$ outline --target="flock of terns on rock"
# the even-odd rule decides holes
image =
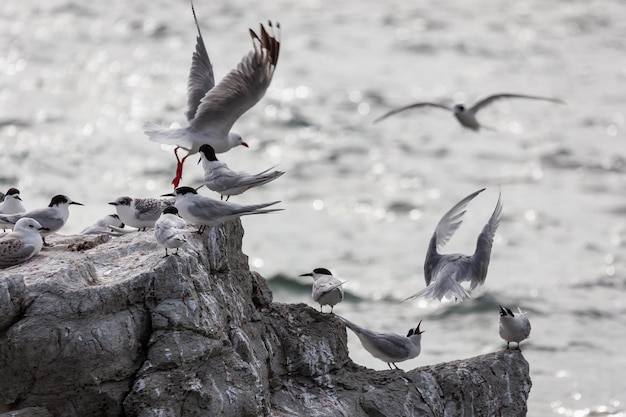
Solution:
[[[153,123],[145,123],[144,130],[150,140],[163,144],[174,145],[177,167],[173,183],[175,191],[157,198],[142,198],[120,197],[109,203],[115,207],[117,214],[106,215],[80,234],[105,234],[117,235],[128,232],[126,225],[142,230],[154,228],[155,238],[165,249],[165,256],[169,256],[168,249],[177,249],[189,242],[190,225],[197,225],[201,234],[207,226],[214,226],[245,215],[260,214],[283,210],[279,208],[266,208],[280,202],[246,205],[229,202],[230,197],[277,179],[285,173],[271,168],[256,175],[233,171],[215,156],[237,146],[248,146],[240,135],[230,131],[235,121],[262,98],[272,79],[278,59],[280,47],[280,25],[269,22],[266,27],[261,24],[259,34],[250,29],[253,48],[219,84],[215,84],[212,65],[206,50],[192,3],[191,7],[198,33],[188,80],[186,117],[190,126],[177,129],[163,128]],[[467,196],[449,210],[438,223],[429,244],[424,265],[426,287],[406,299],[422,297],[434,299],[453,298],[463,300],[471,297],[471,291],[485,282],[493,240],[502,216],[502,204],[500,196],[493,213],[479,235],[475,252],[471,256],[459,254],[441,254],[438,250],[448,242],[460,225],[467,206],[484,188]],[[69,218],[69,205],[83,205],[63,195],[53,196],[48,207],[26,211],[17,188],[10,188],[0,201],[0,228],[13,230],[0,236],[0,268],[10,267],[27,261],[40,252],[46,244],[44,237],[61,229]],[[421,349],[421,322],[405,336],[369,331],[340,316],[343,322],[357,335],[364,348],[375,357],[390,365],[417,357]],[[450,107],[438,103],[420,102],[392,110],[378,118],[376,122],[409,109],[434,106],[451,111],[463,127],[474,130],[484,127],[476,120],[476,113],[493,101],[506,98],[522,98],[562,103],[559,99],[517,94],[497,94],[488,97],[468,108],[460,104]],[[312,297],[318,304],[333,307],[343,300],[343,283],[324,268],[317,268],[305,275],[313,278]],[[500,306],[500,335],[507,343],[514,342],[518,344],[530,335],[530,324],[525,313]],[[200,154],[205,176],[201,187],[179,186],[185,160],[196,153]],[[200,195],[198,190],[203,186],[220,194],[220,201]],[[180,148],[188,153],[181,159],[178,154]],[[463,282],[469,282],[469,290],[462,286]]]

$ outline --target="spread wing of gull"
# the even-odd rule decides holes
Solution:
[[[186,117],[188,121],[193,120],[195,116],[202,99],[206,94],[210,90],[215,86],[213,67],[207,52],[196,16],[195,10],[192,2],[191,6],[195,24],[198,32],[196,43],[196,49],[192,57],[192,62],[188,78],[187,95],[187,108]]]
[[[374,124],[390,116],[410,109],[422,107],[434,107],[444,109],[450,111],[454,110],[453,109],[445,105],[437,103],[427,102],[418,102],[394,109],[386,113],[374,120]]]
[[[523,98],[527,99],[540,100],[552,102],[560,104],[565,104],[562,100],[554,98],[529,95],[503,93],[501,94],[495,94],[482,99],[473,105],[468,111],[474,114],[476,113],[484,107],[497,100],[505,98]]]
[[[262,24],[260,28],[260,36],[250,29],[250,33],[253,43],[253,50],[241,61],[239,65],[223,78],[221,82],[207,92],[201,100],[194,117],[189,123],[192,128],[223,136],[228,134],[235,121],[243,114],[257,103],[264,95],[271,81],[276,67],[280,47],[279,34],[280,26],[268,22],[269,33]]]
[[[501,194],[499,197],[495,209],[486,225],[483,228],[477,240],[477,244],[475,252],[471,259],[473,272],[471,275],[471,281],[470,290],[473,290],[477,286],[483,284],[486,278],[494,236],[502,218],[502,209]]]

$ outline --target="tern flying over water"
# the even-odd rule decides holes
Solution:
[[[447,243],[461,224],[468,203],[484,190],[483,188],[467,196],[447,212],[438,223],[429,244],[424,265],[424,274],[427,287],[407,298],[410,299],[424,297],[441,300],[449,295],[462,300],[471,297],[470,292],[479,285],[483,285],[487,274],[494,235],[499,225],[502,215],[502,209],[501,196],[499,196],[496,206],[489,220],[482,230],[478,237],[475,251],[473,255],[453,254],[440,254],[438,249]],[[460,284],[467,281],[471,282],[469,291]]]
[[[477,131],[486,127],[480,124],[476,117],[477,112],[493,102],[505,98],[520,98],[547,101],[555,103],[564,104],[562,100],[554,98],[517,94],[503,93],[489,96],[479,101],[471,107],[467,107],[462,104],[458,104],[452,107],[443,104],[431,102],[418,102],[394,109],[377,118],[374,122],[374,124],[392,115],[411,109],[425,107],[432,107],[439,108],[453,112],[453,114],[462,126],[471,130]]]
[[[264,95],[272,79],[277,63],[280,47],[279,37],[280,25],[268,22],[267,29],[261,24],[259,34],[249,29],[253,44],[253,50],[243,58],[239,65],[224,77],[220,83],[215,85],[213,70],[200,30],[192,3],[192,11],[198,32],[196,46],[188,79],[186,117],[189,123],[189,127],[168,129],[149,122],[144,125],[144,131],[152,141],[177,146],[174,150],[178,163],[175,177],[172,182],[176,188],[182,177],[183,164],[188,156],[197,153],[202,144],[210,144],[217,153],[223,153],[238,145],[248,146],[239,134],[229,131],[237,119],[256,104]],[[181,160],[178,155],[178,148],[186,149],[187,153]]]

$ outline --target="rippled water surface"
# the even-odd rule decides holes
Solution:
[[[468,357],[503,348],[497,332],[498,303],[528,310],[533,329],[531,339],[521,344],[533,378],[528,415],[626,415],[626,308],[624,297],[626,290],[626,94],[626,4],[622,1],[540,1],[494,2],[475,0],[461,2],[345,1],[338,4],[318,1],[214,2],[196,0],[196,10],[218,80],[239,62],[251,47],[247,29],[269,19],[281,22],[283,42],[277,72],[267,96],[234,126],[251,145],[219,156],[235,170],[260,171],[274,164],[288,173],[275,182],[232,199],[246,203],[282,200],[283,213],[244,218],[244,247],[252,267],[270,280],[276,301],[312,303],[309,281],[296,276],[322,265],[346,281],[349,297],[334,311],[374,330],[404,333],[423,319],[422,356],[401,365],[404,369]],[[135,1],[83,2],[64,0],[4,0],[0,10],[0,189],[18,186],[28,209],[45,205],[59,192],[86,205],[73,207],[63,233],[74,234],[112,209],[106,203],[121,195],[154,196],[169,192],[176,161],[171,153],[145,138],[140,126],[146,121],[184,124],[186,78],[196,37],[188,1]],[[439,218],[461,198],[484,186],[488,189],[471,203],[463,224],[444,250],[470,253],[501,192],[505,213],[497,235],[486,285],[474,293],[475,299],[462,303],[399,302],[424,286],[422,267],[427,243]],[[501,101],[480,112],[480,120],[495,129],[477,133],[462,129],[451,115],[437,109],[408,112],[373,125],[373,120],[389,109],[418,100],[471,103],[494,92],[514,92],[560,97],[567,105],[520,100]],[[350,334],[350,355],[358,363],[381,370],[387,365],[370,357]],[[186,165],[183,184],[200,185],[203,175],[193,156]]]

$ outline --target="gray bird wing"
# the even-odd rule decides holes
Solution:
[[[273,32],[273,27],[270,21],[268,25],[272,33],[268,33],[263,25],[261,25],[260,36],[250,30],[254,49],[243,59],[239,65],[223,78],[221,82],[207,92],[201,100],[194,117],[190,123],[193,128],[209,132],[216,135],[224,136],[228,134],[235,121],[243,114],[257,103],[264,95],[272,79],[277,62],[280,45],[279,41]]]
[[[276,209],[264,211],[258,211],[261,209],[279,203],[281,201],[276,201],[269,203],[250,205],[241,205],[233,203],[223,202],[214,200],[208,199],[197,199],[189,204],[188,209],[189,213],[194,217],[211,219],[214,218],[219,218],[249,214],[263,213],[271,211],[281,210],[280,209]]]
[[[460,226],[462,222],[463,215],[465,214],[467,205],[473,199],[486,189],[483,188],[467,196],[449,210],[441,219],[437,225],[435,231],[436,246],[439,248],[446,244]]]
[[[521,98],[539,100],[547,101],[560,104],[565,104],[562,100],[554,98],[537,96],[531,95],[513,94],[509,93],[503,93],[501,94],[495,94],[482,99],[473,105],[468,111],[475,114],[480,110],[486,106],[497,100],[505,98]]]
[[[439,254],[438,249],[446,244],[460,226],[468,204],[474,198],[485,189],[483,188],[469,195],[454,206],[440,219],[430,240],[424,264],[424,276],[427,287],[433,281],[433,272],[441,260],[441,254]]]
[[[502,217],[502,206],[501,196],[500,194],[495,208],[489,220],[483,228],[477,239],[477,244],[475,252],[472,256],[472,268],[473,270],[470,289],[474,289],[477,285],[482,285],[485,281],[490,260],[490,256],[494,237]]]
[[[186,117],[188,121],[194,120],[198,108],[202,99],[206,94],[210,90],[215,86],[213,67],[208,55],[201,33],[193,5],[191,5],[195,24],[198,32],[196,40],[196,47],[192,57],[192,62],[188,78],[187,95],[187,106]]]
[[[34,245],[26,243],[22,240],[16,237],[12,237],[8,236],[0,241],[0,266],[11,266],[29,259],[34,253],[36,249]]]
[[[174,237],[187,234],[191,231],[186,228],[187,222],[183,219],[174,215],[165,218],[161,218],[155,225],[155,235],[159,242],[164,242]]]
[[[135,199],[135,207],[137,211],[137,218],[140,220],[150,220],[157,219],[161,214],[164,208],[171,205],[174,205],[174,202],[170,200],[151,198],[144,199]]]
[[[319,292],[323,294],[334,290],[342,286],[345,282],[326,282],[318,280],[316,283],[316,287]]]
[[[449,111],[453,111],[450,107],[439,103],[427,102],[418,102],[394,109],[386,113],[374,120],[374,123],[377,123],[390,116],[404,111],[406,110],[423,107],[432,107],[444,109]]]
[[[51,231],[55,231],[63,227],[64,223],[63,219],[57,217],[57,212],[53,208],[47,207],[33,210],[29,212],[19,214],[19,218],[24,217],[29,217],[34,219],[38,221],[41,225],[43,227],[50,229]]]

